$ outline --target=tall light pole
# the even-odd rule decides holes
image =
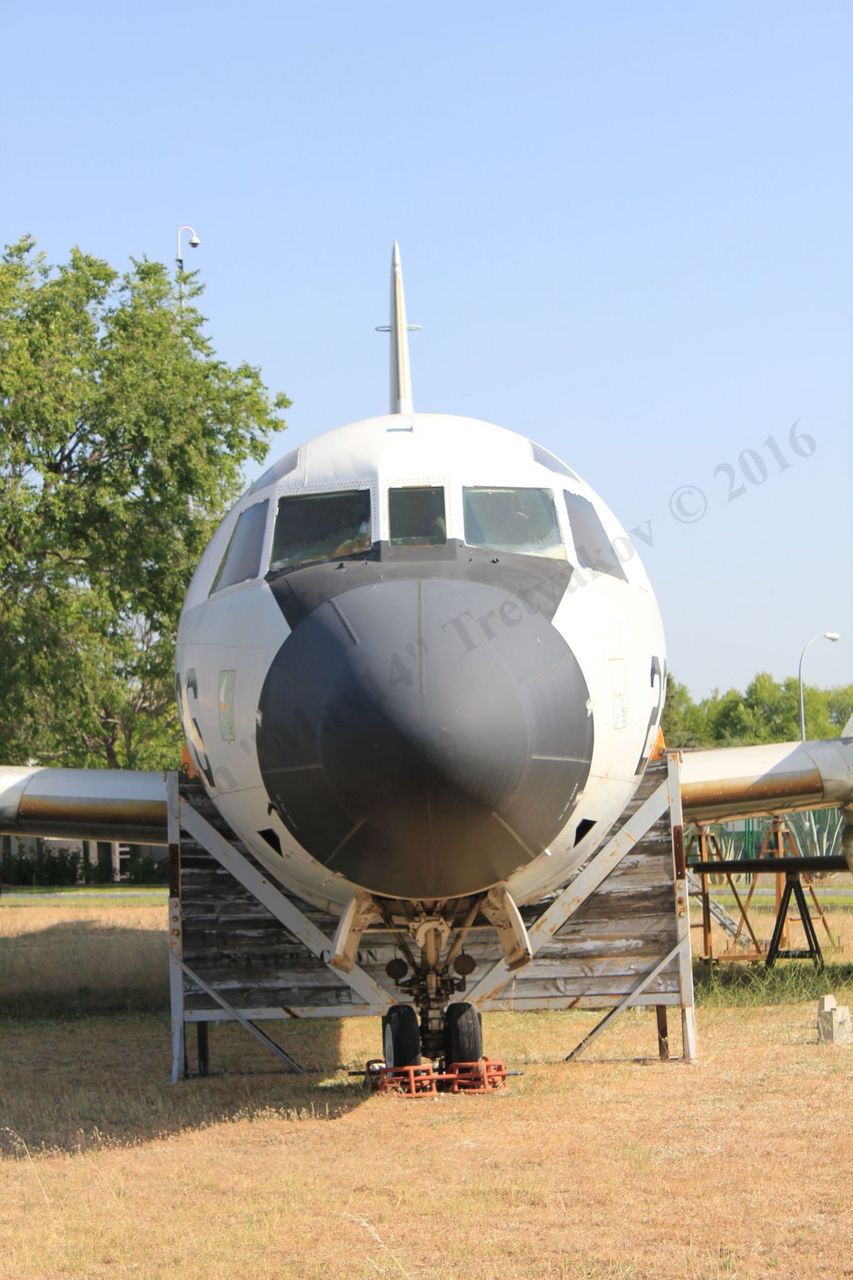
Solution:
[[[183,296],[181,278],[184,267],[182,246],[181,241],[182,233],[186,232],[190,232],[189,246],[195,250],[201,243],[195,228],[188,224],[184,224],[179,227],[176,234],[176,260],[178,276],[179,296],[179,308],[182,309]]]
[[[803,668],[803,664],[806,652],[815,640],[823,638],[834,642],[840,640],[840,634],[836,632],[827,632],[823,633],[817,633],[807,642],[802,651],[799,662],[799,690],[800,712],[801,741],[806,741],[806,733],[804,703]]]

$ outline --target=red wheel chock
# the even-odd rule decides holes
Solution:
[[[502,1061],[483,1058],[476,1062],[454,1063],[446,1072],[437,1072],[431,1064],[388,1068],[382,1059],[371,1060],[366,1064],[365,1079],[372,1092],[393,1093],[410,1098],[436,1095],[440,1092],[486,1094],[505,1086],[508,1073]]]

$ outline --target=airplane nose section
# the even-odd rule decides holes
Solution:
[[[261,696],[257,743],[260,766],[270,798],[285,825],[312,856],[365,889],[392,897],[435,898],[458,896],[488,888],[539,854],[563,827],[588,774],[594,741],[586,683],[573,653],[546,616],[528,603],[488,584],[428,579],[379,582],[339,594],[308,613],[287,639],[270,668]]]

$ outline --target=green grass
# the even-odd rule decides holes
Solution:
[[[0,909],[10,909],[27,907],[57,905],[84,908],[99,904],[112,907],[133,907],[164,904],[168,901],[168,887],[164,885],[147,886],[141,885],[92,885],[68,886],[54,888],[38,886],[14,886],[4,887],[0,896]]]
[[[853,911],[853,892],[824,890],[816,887],[819,902],[825,910]],[[750,911],[775,912],[775,896],[771,893],[760,894],[755,893],[750,904]],[[736,900],[731,893],[715,886],[712,890],[712,898],[728,910],[737,911]],[[743,902],[746,898],[749,889],[745,886],[737,888]],[[810,895],[806,894],[809,906],[813,911],[813,905]],[[697,903],[699,898],[693,898]]]
[[[743,1007],[788,1004],[814,1001],[829,993],[836,994],[843,1003],[853,1001],[853,962],[828,963],[821,971],[812,963],[802,960],[779,962],[768,971],[762,964],[727,963],[713,964],[699,960],[694,962],[694,991],[697,1005],[705,1007]]]

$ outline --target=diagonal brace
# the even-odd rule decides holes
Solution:
[[[620,829],[589,862],[528,930],[531,954],[535,955],[541,948],[580,907],[667,809],[669,802],[666,782],[662,782]],[[466,998],[472,1003],[482,1006],[486,1001],[495,998],[513,975],[503,959],[495,963],[479,981]]]
[[[333,944],[293,902],[234,849],[231,844],[186,801],[182,799],[180,805],[180,825],[187,831],[292,934],[316,956],[328,964],[334,950]],[[349,973],[337,973],[366,1003],[387,1009],[394,1001],[393,996],[379,985],[366,971],[355,964]]]
[[[304,1069],[278,1044],[265,1032],[232,1006],[217,992],[200,978],[182,959],[178,959],[178,963],[187,977],[225,1010],[264,1046],[282,1060],[293,1073],[305,1074]]]
[[[681,938],[665,957],[659,961],[623,999],[609,1011],[606,1015],[586,1037],[567,1056],[565,1061],[571,1061],[575,1059],[626,1009],[631,1006],[636,999],[677,955],[680,949],[684,944]]]

